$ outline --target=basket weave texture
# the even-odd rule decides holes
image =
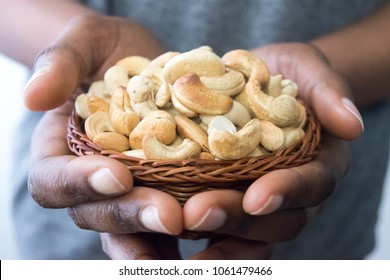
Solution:
[[[192,159],[176,161],[170,160],[146,160],[129,156],[110,150],[102,150],[87,137],[83,128],[83,122],[74,111],[69,119],[67,138],[69,147],[77,156],[94,155],[104,155],[118,160],[125,164],[133,176],[135,185],[140,185],[155,188],[168,193],[174,197],[183,205],[192,195],[205,191],[219,189],[245,190],[251,183],[263,175],[275,170],[295,167],[309,162],[319,153],[321,142],[321,128],[318,121],[310,110],[306,107],[308,114],[308,121],[305,130],[305,136],[301,144],[297,146],[285,148],[268,155],[249,157],[238,160],[212,160]]]

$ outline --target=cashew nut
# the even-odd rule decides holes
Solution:
[[[126,87],[126,89],[129,95],[131,100],[137,103],[140,103],[146,100],[148,96],[152,93],[153,89],[153,85],[150,79],[144,76],[138,75],[131,77]]]
[[[245,79],[242,73],[237,71],[233,70],[217,76],[201,76],[200,78],[205,87],[217,94],[224,95],[232,96],[236,95],[241,92],[245,85]]]
[[[297,145],[301,143],[304,137],[305,133],[303,130],[304,129],[299,128],[287,127],[288,128],[283,128],[282,130],[284,134],[284,140],[283,147],[288,147]]]
[[[248,101],[248,97],[246,91],[246,87],[244,87],[242,91],[237,95],[234,98],[234,99],[246,108],[250,114],[252,118],[255,117],[255,116],[252,110],[249,105]]]
[[[110,108],[110,116],[111,122],[115,131],[121,134],[128,136],[130,133],[140,121],[140,117],[132,110],[129,97],[125,88],[119,85],[114,91],[111,99]]]
[[[108,92],[111,95],[116,87],[119,86],[126,86],[129,80],[128,74],[128,70],[124,67],[120,66],[112,66],[105,72],[104,77],[104,82]]]
[[[234,124],[227,118],[223,116],[215,116],[210,122],[208,125],[207,129],[207,133],[210,135],[214,130],[221,131],[226,131],[232,134],[234,134],[238,131],[237,130]]]
[[[252,119],[249,111],[240,103],[234,100],[233,99],[233,104],[231,110],[225,114],[221,115],[227,118],[235,125],[239,127],[244,127],[246,123],[247,123]],[[209,115],[200,115],[200,119],[204,124],[208,125],[215,116]]]
[[[122,154],[124,154],[124,155],[137,158],[146,159],[146,157],[144,153],[143,149],[134,149],[136,150],[131,150],[123,151]]]
[[[200,159],[209,160],[215,160],[215,158],[211,153],[207,152],[201,152],[200,156],[199,157]]]
[[[174,88],[171,88],[171,100],[174,107],[178,112],[185,116],[190,118],[195,117],[199,114],[198,113],[187,108],[182,104],[180,102],[177,98],[175,93]]]
[[[75,110],[79,117],[80,117],[84,120],[88,118],[90,114],[87,104],[88,95],[85,93],[81,93],[83,94],[78,95],[75,101]]]
[[[108,102],[109,102],[111,96],[107,89],[104,81],[103,80],[99,80],[99,81],[92,82],[88,90],[88,95],[98,97]]]
[[[97,145],[101,148],[107,150],[112,150],[120,152],[127,150],[130,148],[127,137],[118,133],[114,132],[114,130],[109,119],[109,116],[107,112],[96,112],[88,117],[85,122],[85,130],[88,137],[90,139]]]
[[[114,65],[119,66],[126,68],[128,72],[128,76],[131,77],[136,75],[140,75],[141,72],[150,64],[150,60],[148,58],[140,56],[129,56],[120,60]]]
[[[225,64],[229,69],[233,69],[242,73],[243,73],[246,78],[251,78],[257,80],[263,86],[268,84],[270,74],[267,65],[263,61],[263,60],[256,56],[252,53],[246,50],[237,49],[239,50],[233,50],[224,54],[222,57],[222,59]]]
[[[181,54],[178,52],[170,51],[162,54],[151,61],[149,66],[155,66],[163,68],[168,61],[175,56]]]
[[[284,134],[281,128],[278,127],[272,123],[268,121],[260,121],[260,127],[259,125],[260,134],[260,138],[259,143],[266,149],[271,152],[275,151],[279,149],[283,146],[284,142]]]
[[[204,151],[209,151],[208,144],[208,136],[206,132],[197,124],[188,118],[184,116],[181,115],[173,116],[176,123],[178,132],[181,137],[190,139],[191,140],[197,143],[201,146],[203,152]]]
[[[155,105],[161,108],[162,107],[166,107],[169,103],[171,100],[171,93],[172,87],[171,85],[164,82],[163,83],[160,87],[155,95],[154,99]]]
[[[90,115],[86,120],[84,125],[87,136],[90,140],[93,140],[96,135],[103,132],[113,132],[114,130],[109,118],[109,116],[107,112],[97,112],[95,113]]]
[[[147,97],[149,98],[145,101],[140,103],[136,103],[131,100],[130,101],[131,106],[134,111],[135,112],[139,115],[141,119],[142,119],[149,114],[154,111],[158,109],[154,103],[152,99],[152,97]]]
[[[276,97],[280,95],[282,91],[282,84],[281,86],[282,78],[283,78],[281,74],[274,76],[270,76],[269,82],[267,87],[266,92],[269,96]]]
[[[145,77],[149,79],[152,83],[154,89],[156,92],[163,82],[163,78],[162,76],[163,72],[163,68],[155,66],[149,66],[142,71],[140,75]]]
[[[119,152],[125,151],[129,149],[130,148],[129,143],[127,137],[121,134],[114,132],[102,132],[104,133],[100,133],[94,137],[93,142],[97,145],[104,150],[113,150]]]
[[[164,67],[163,72],[163,79],[168,83],[172,84],[180,77],[188,73],[193,73],[199,76],[213,76],[220,75],[225,73],[225,66],[220,57],[214,53],[203,49],[195,49],[188,52],[182,53],[172,58],[168,61]]]
[[[283,79],[281,82],[281,94],[289,95],[293,97],[296,97],[298,92],[298,87],[296,83],[288,79]]]
[[[201,149],[200,145],[188,139],[184,139],[182,143],[178,146],[172,147],[165,145],[159,141],[155,135],[151,134],[146,134],[143,138],[142,144],[142,148],[144,152],[147,159],[162,160],[182,160],[192,158],[196,158],[200,157]]]
[[[292,124],[293,127],[302,128],[302,130],[305,126],[307,122],[307,114],[306,110],[304,106],[298,102],[297,102],[299,110],[299,115],[296,123]]]
[[[280,127],[288,126],[297,121],[299,114],[299,110],[298,103],[295,98],[288,95],[281,95],[277,97],[268,96],[261,90],[260,85],[258,81],[254,79],[249,79],[246,86],[246,91],[248,98],[248,103],[250,107],[253,111],[257,118],[261,120],[265,120],[270,121],[276,125]]]
[[[98,97],[94,96],[88,96],[87,101],[88,111],[89,109],[90,114],[100,111],[108,112],[109,110],[109,103],[102,99]]]
[[[262,156],[270,154],[270,152],[263,147],[262,146],[258,146],[254,151],[247,155],[249,157],[253,157]]]
[[[132,131],[129,136],[129,142],[132,149],[138,149],[142,148],[142,139],[144,135],[149,133],[154,135],[164,144],[170,144],[175,140],[176,136],[176,124],[174,119],[172,115],[165,111],[160,110],[156,110],[148,114]]]
[[[157,108],[152,99],[153,94],[154,90],[153,84],[151,80],[144,76],[138,75],[132,77],[129,81],[127,85],[126,89],[130,97],[130,103],[133,110],[142,118],[143,118],[152,111],[157,110]]]
[[[76,112],[81,118],[85,120],[86,119],[92,114],[99,111],[103,111],[108,112],[109,110],[109,103],[105,100],[95,96],[88,94],[83,93],[78,96],[77,97],[75,101],[75,108]]]
[[[214,93],[203,85],[200,79],[196,74],[191,73],[181,76],[174,84],[174,89],[177,100],[186,107],[192,111],[199,113],[206,114],[215,115],[227,113],[231,108],[233,104],[233,101],[231,97],[223,95],[219,95]]]
[[[209,136],[209,146],[211,154],[218,158],[222,159],[231,160],[243,158],[255,150],[258,146],[260,139],[260,121],[257,119],[253,119],[248,123],[240,130],[237,133],[233,134],[225,130],[219,131],[215,129],[210,131]]]

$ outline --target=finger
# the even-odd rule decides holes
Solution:
[[[105,26],[99,23],[99,18],[95,16],[84,16],[75,19],[67,25],[67,29],[62,33],[58,41],[53,45],[46,49],[38,56],[34,66],[34,73],[26,84],[24,94],[25,104],[27,108],[36,111],[43,111],[58,107],[64,103],[81,83],[89,74],[94,72],[97,67],[107,55],[105,52],[110,51],[102,45],[96,46],[100,43],[98,34],[94,34],[94,39],[96,43],[92,44],[90,36],[86,36],[86,30],[94,30],[98,24],[103,35]]]
[[[202,251],[193,256],[191,259],[198,260],[204,259],[211,260],[241,260],[270,259],[272,250],[270,245],[264,242],[254,241],[231,237],[226,237],[221,240],[216,242]]]
[[[198,194],[188,200],[183,209],[185,229],[195,231],[208,231],[220,234],[225,234],[245,239],[270,242],[290,240],[296,237],[301,231],[306,224],[308,216],[304,209],[295,209],[286,211],[276,212],[268,215],[258,216],[250,215],[242,210],[242,199],[244,194],[240,192],[231,190],[219,190],[217,191],[211,191]]]
[[[336,180],[340,178],[346,173],[349,163],[349,156],[347,144],[328,135],[324,137],[323,147],[319,154],[315,159],[308,163],[297,167],[287,169],[283,169],[271,172],[261,177],[250,186],[245,193],[243,201],[243,209],[248,213],[255,215],[264,215],[278,210],[295,208],[316,206],[327,198],[333,191],[335,186]]]
[[[46,113],[37,126],[32,139],[30,170],[28,184],[29,190],[32,196],[41,206],[54,208],[71,206],[82,202],[100,199],[124,193],[130,190],[133,183],[132,176],[125,165],[116,160],[101,156],[91,156],[77,157],[72,154],[68,147],[66,140],[66,132],[70,106],[68,104],[64,106]]]
[[[299,88],[299,96],[306,101],[309,106],[313,108],[323,127],[332,134],[345,140],[352,140],[357,138],[363,133],[364,127],[361,115],[356,107],[351,101],[351,93],[344,79],[332,70],[323,54],[319,50],[312,46],[307,44],[292,43],[290,44],[280,44],[272,45],[254,50],[255,52],[266,60],[272,72],[277,73],[281,73],[287,78],[291,79],[297,83]]]
[[[171,260],[176,259],[180,259],[180,255],[177,243],[177,239],[168,236],[155,234],[118,234],[100,233],[103,250],[111,259],[116,260],[156,260],[167,259]]]
[[[69,208],[69,213],[78,227],[85,229],[89,229],[101,232],[120,233],[157,232],[174,235],[179,234],[183,228],[183,220],[181,206],[173,197],[159,190],[142,187],[134,187],[131,191],[121,196],[98,201],[80,204]]]

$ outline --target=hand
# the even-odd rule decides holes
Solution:
[[[125,259],[138,260],[144,260],[163,259],[174,260],[182,258],[178,249],[178,239],[171,236],[152,233],[140,234],[116,234],[102,233],[101,236],[104,252],[112,259],[119,260]],[[270,259],[271,246],[264,242],[258,242],[255,244],[249,240],[238,240],[235,238],[225,238],[216,245],[211,244],[216,240],[210,242],[207,252],[198,256],[194,256],[194,259],[246,259],[250,258],[255,259]]]
[[[134,188],[131,174],[123,164],[107,157],[97,156],[75,157],[68,148],[66,140],[66,132],[68,117],[73,107],[72,95],[82,82],[101,78],[106,69],[119,59],[129,55],[139,55],[153,57],[161,53],[162,48],[153,36],[141,27],[122,19],[99,16],[83,16],[70,22],[55,44],[43,51],[36,61],[35,73],[25,89],[25,102],[27,107],[33,110],[46,110],[57,108],[46,113],[36,128],[32,141],[31,169],[29,175],[29,190],[33,198],[43,207],[58,208],[69,207],[69,213],[79,227],[98,231],[117,233],[132,233],[141,231],[160,232],[176,234],[182,231],[182,211],[178,202],[170,196],[157,190],[138,187]]]
[[[336,182],[348,169],[349,155],[347,146],[344,140],[351,140],[356,138],[364,131],[359,113],[352,103],[344,98],[349,96],[349,91],[343,80],[333,72],[322,54],[312,46],[304,44],[281,44],[268,46],[253,51],[266,60],[272,73],[280,73],[297,82],[300,88],[300,98],[304,99],[315,111],[322,125],[326,130],[321,151],[317,158],[311,162],[302,166],[270,173],[260,178],[251,185],[245,193],[230,190],[212,191],[197,194],[184,205],[184,227],[189,230],[210,231],[221,234],[211,239],[206,249],[192,256],[193,259],[262,259],[270,257],[273,242],[294,239],[320,208],[324,201],[332,192]],[[136,251],[133,246],[139,238],[137,234],[123,235],[106,234],[103,238],[107,253],[111,258],[160,258],[164,256],[148,243],[137,242]],[[179,257],[175,247],[169,247],[174,250],[175,258]]]
[[[314,109],[324,129],[323,142],[321,151],[317,158],[309,163],[298,167],[271,172],[255,181],[245,193],[229,190],[214,191],[197,194],[188,201],[184,207],[184,225],[186,229],[212,231],[222,234],[227,234],[225,238],[219,239],[203,251],[193,257],[198,259],[209,258],[218,259],[255,258],[264,257],[263,242],[273,242],[293,239],[297,236],[326,199],[333,191],[336,181],[345,174],[348,168],[349,157],[348,148],[344,140],[353,140],[363,133],[363,126],[359,112],[349,99],[349,91],[344,81],[333,71],[322,54],[312,46],[305,44],[291,44],[270,45],[253,51],[265,60],[273,74],[281,73],[286,77],[297,82],[299,89],[299,97],[305,100],[309,106]],[[236,250],[230,248],[241,248]]]

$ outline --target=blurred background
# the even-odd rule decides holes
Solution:
[[[12,148],[12,138],[15,137],[15,131],[16,125],[19,121],[24,110],[23,101],[23,88],[26,80],[29,74],[29,70],[16,62],[0,54],[0,92],[2,100],[1,103],[2,111],[0,121],[1,130],[0,139],[0,153],[1,157],[0,164],[0,259],[18,259],[16,244],[14,237],[14,231],[11,220],[10,190],[10,180],[12,180],[12,175],[10,163],[12,163],[11,146]],[[368,259],[385,259],[390,260],[390,168],[388,168],[387,176],[385,184],[385,190],[379,214],[379,222],[377,226],[377,246]]]

